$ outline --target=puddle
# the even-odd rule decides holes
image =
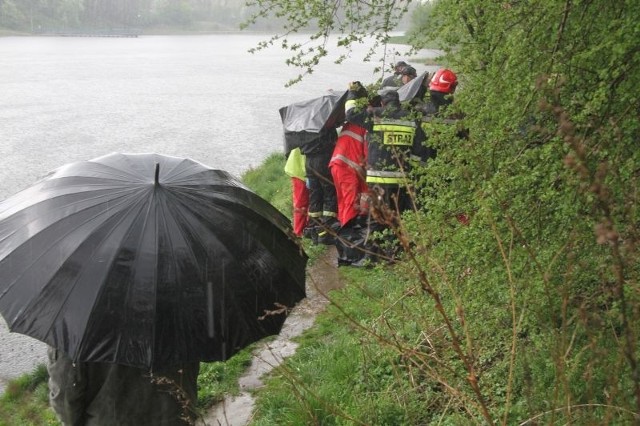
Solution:
[[[248,424],[253,414],[254,400],[250,392],[264,385],[260,378],[282,363],[284,359],[294,354],[298,346],[291,339],[301,334],[313,325],[316,315],[323,310],[329,302],[326,296],[329,291],[342,287],[337,268],[337,254],[334,246],[328,246],[326,253],[307,271],[307,298],[303,299],[292,311],[286,320],[278,337],[267,343],[254,354],[251,366],[239,380],[239,384],[241,391],[240,395],[228,398],[211,408],[204,418],[204,423],[208,426],[244,426]]]

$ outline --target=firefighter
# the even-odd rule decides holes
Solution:
[[[411,117],[411,112],[401,106],[398,93],[394,90],[387,90],[382,93],[381,97],[382,107],[372,109],[373,118],[372,131],[367,143],[367,173],[366,182],[369,187],[377,186],[384,195],[384,201],[400,213],[412,206],[406,192],[407,184],[407,178],[410,167],[410,160],[421,161],[420,154],[423,150],[424,134],[416,120]]]
[[[404,85],[408,83],[414,79],[417,78],[417,72],[415,68],[411,66],[405,66],[401,71],[400,75],[401,81],[401,85]]]
[[[439,111],[441,107],[445,107],[453,103],[453,95],[457,87],[458,82],[456,74],[452,71],[446,68],[442,68],[434,73],[429,83],[429,101],[421,107],[421,112],[426,116],[434,115]]]
[[[338,206],[338,219],[342,227],[348,226],[351,221],[355,222],[362,213],[360,209],[360,194],[367,192],[365,162],[366,153],[365,149],[366,121],[368,117],[366,106],[368,95],[367,91],[359,81],[350,83],[345,108],[345,121],[339,134],[329,165],[335,186]]]
[[[460,128],[459,123],[460,116],[453,115],[446,111],[446,107],[450,106],[454,100],[454,96],[458,83],[457,75],[452,71],[445,68],[440,68],[432,77],[429,83],[429,92],[430,94],[428,102],[417,108],[423,115],[421,127],[427,137],[432,136],[437,130],[438,123],[455,126],[456,130],[456,136],[461,139],[468,139],[468,130],[464,128]],[[454,217],[463,225],[469,225],[469,215],[465,212],[456,212]],[[436,156],[435,150],[432,157]]]
[[[293,218],[293,230],[296,236],[302,236],[308,220],[309,192],[306,183],[305,160],[305,156],[300,152],[300,148],[295,148],[288,153],[284,171],[291,178],[292,186]]]
[[[382,89],[386,88],[399,87],[403,84],[401,80],[402,71],[404,68],[410,66],[406,62],[402,61],[398,61],[394,66],[394,73],[384,79],[381,85]]]
[[[323,130],[318,137],[300,147],[301,153],[305,155],[305,167],[309,192],[309,201],[307,230],[304,231],[304,235],[321,244],[329,245],[333,244],[335,234],[340,225],[337,219],[337,200],[336,191],[331,173],[329,169],[329,164],[337,138],[336,128]]]
[[[367,161],[366,182],[369,189],[369,215],[366,241],[363,243],[365,255],[359,260],[351,263],[353,267],[368,266],[382,259],[392,262],[399,251],[399,247],[393,236],[384,231],[399,225],[398,218],[402,212],[413,207],[411,198],[407,192],[409,185],[408,178],[412,162],[420,150],[425,139],[422,130],[410,111],[402,107],[396,90],[386,90],[381,93],[381,107],[370,109],[372,123],[367,138]]]

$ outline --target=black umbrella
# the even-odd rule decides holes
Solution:
[[[426,71],[419,76],[413,79],[399,88],[397,91],[401,102],[410,101],[414,99],[419,93],[423,93],[419,96],[423,96],[426,89],[421,90],[424,86],[425,80],[428,76],[430,74]]]
[[[280,108],[279,112],[282,120],[284,131],[284,137],[285,153],[289,152],[296,147],[300,147],[308,143],[317,139],[320,133],[324,130],[332,129],[342,124],[345,118],[344,112],[344,108],[348,91],[342,92],[334,92],[315,98],[291,104],[287,106]]]
[[[139,367],[161,367],[185,362],[224,360],[252,342],[279,332],[289,308],[305,297],[305,276],[306,256],[291,238],[289,219],[226,172],[212,169],[193,160],[152,154],[111,154],[91,161],[74,163],[59,168],[31,187],[0,203],[0,311],[11,331],[29,335],[61,350],[77,361],[109,362]]]

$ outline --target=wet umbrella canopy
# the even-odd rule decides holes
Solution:
[[[315,140],[323,130],[332,129],[340,125],[344,122],[344,108],[348,91],[342,92],[334,92],[315,98],[291,104],[287,106],[280,108],[279,112],[282,120],[284,131],[285,154],[289,152],[296,147],[300,147],[307,143]]]
[[[224,360],[254,341],[279,332],[287,313],[277,311],[279,307],[292,307],[304,297],[306,256],[292,239],[288,219],[226,172],[212,169],[192,160],[152,154],[111,154],[91,161],[75,163],[61,167],[31,187],[0,203],[0,311],[12,331],[32,336],[65,352],[74,360],[116,363],[139,367],[162,367],[184,362]]]

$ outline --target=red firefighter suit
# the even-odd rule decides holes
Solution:
[[[362,214],[360,207],[360,194],[367,192],[366,177],[366,171],[364,167],[366,163],[365,134],[366,136],[365,120],[367,115],[365,110],[358,107],[356,103],[356,98],[361,98],[362,94],[350,89],[345,107],[346,119],[338,138],[329,165],[336,189],[338,208],[338,220],[343,227],[353,219]]]
[[[288,155],[284,170],[287,175],[291,177],[292,186],[293,208],[293,227],[294,233],[298,236],[303,236],[303,231],[308,222],[309,193],[306,183],[305,156],[300,152],[300,148],[295,148]]]

